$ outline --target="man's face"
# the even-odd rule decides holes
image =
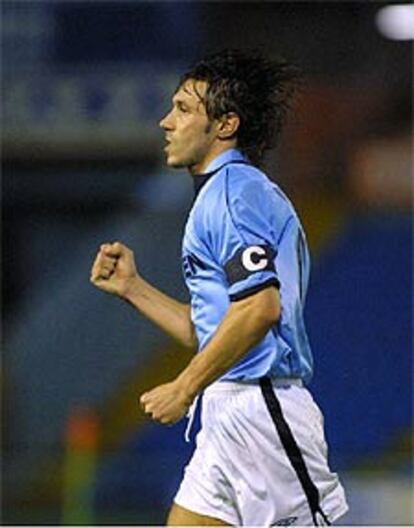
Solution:
[[[167,165],[174,167],[188,167],[191,172],[198,172],[204,169],[206,165],[210,160],[210,155],[217,137],[216,126],[215,122],[210,122],[206,113],[205,107],[202,100],[207,88],[207,83],[203,81],[194,81],[190,79],[183,84],[174,95],[172,99],[172,109],[160,122],[160,127],[164,130],[167,143],[164,149],[167,156]]]

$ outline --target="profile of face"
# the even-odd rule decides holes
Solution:
[[[168,114],[158,123],[165,133],[166,145],[164,149],[167,159],[167,165],[175,168],[188,167],[191,173],[201,172],[209,161],[210,154],[217,139],[217,122],[209,120],[203,100],[207,87],[207,83],[203,81],[196,81],[189,79],[177,90],[172,99],[172,107]]]

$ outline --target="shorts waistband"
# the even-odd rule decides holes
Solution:
[[[250,390],[254,389],[260,386],[260,379],[253,379],[255,380],[239,381],[216,381],[205,389],[203,393],[232,392],[236,392]],[[287,388],[291,386],[303,387],[304,385],[302,378],[274,377],[276,378],[270,378],[274,388]]]

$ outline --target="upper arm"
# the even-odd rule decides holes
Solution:
[[[281,311],[280,297],[279,290],[271,285],[262,289],[256,293],[246,297],[241,300],[232,302],[231,307],[231,311],[245,311],[249,317],[255,318],[266,326],[271,326],[279,320]]]
[[[222,270],[225,277],[230,302],[238,301],[254,295],[263,289],[273,286],[278,288],[280,284],[275,263],[278,250],[277,242],[278,238],[278,220],[276,219],[277,209],[272,188],[256,178],[249,179],[249,175],[243,175],[238,179],[233,178],[225,185],[220,203],[220,207],[209,213],[209,221],[212,252]],[[242,176],[248,176],[243,181]]]

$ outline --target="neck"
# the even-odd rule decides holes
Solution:
[[[234,141],[230,142],[226,142],[225,144],[220,143],[212,146],[204,158],[199,162],[189,166],[188,169],[192,176],[199,174],[203,174],[208,165],[217,157],[224,152],[228,150],[236,147],[236,143]]]

